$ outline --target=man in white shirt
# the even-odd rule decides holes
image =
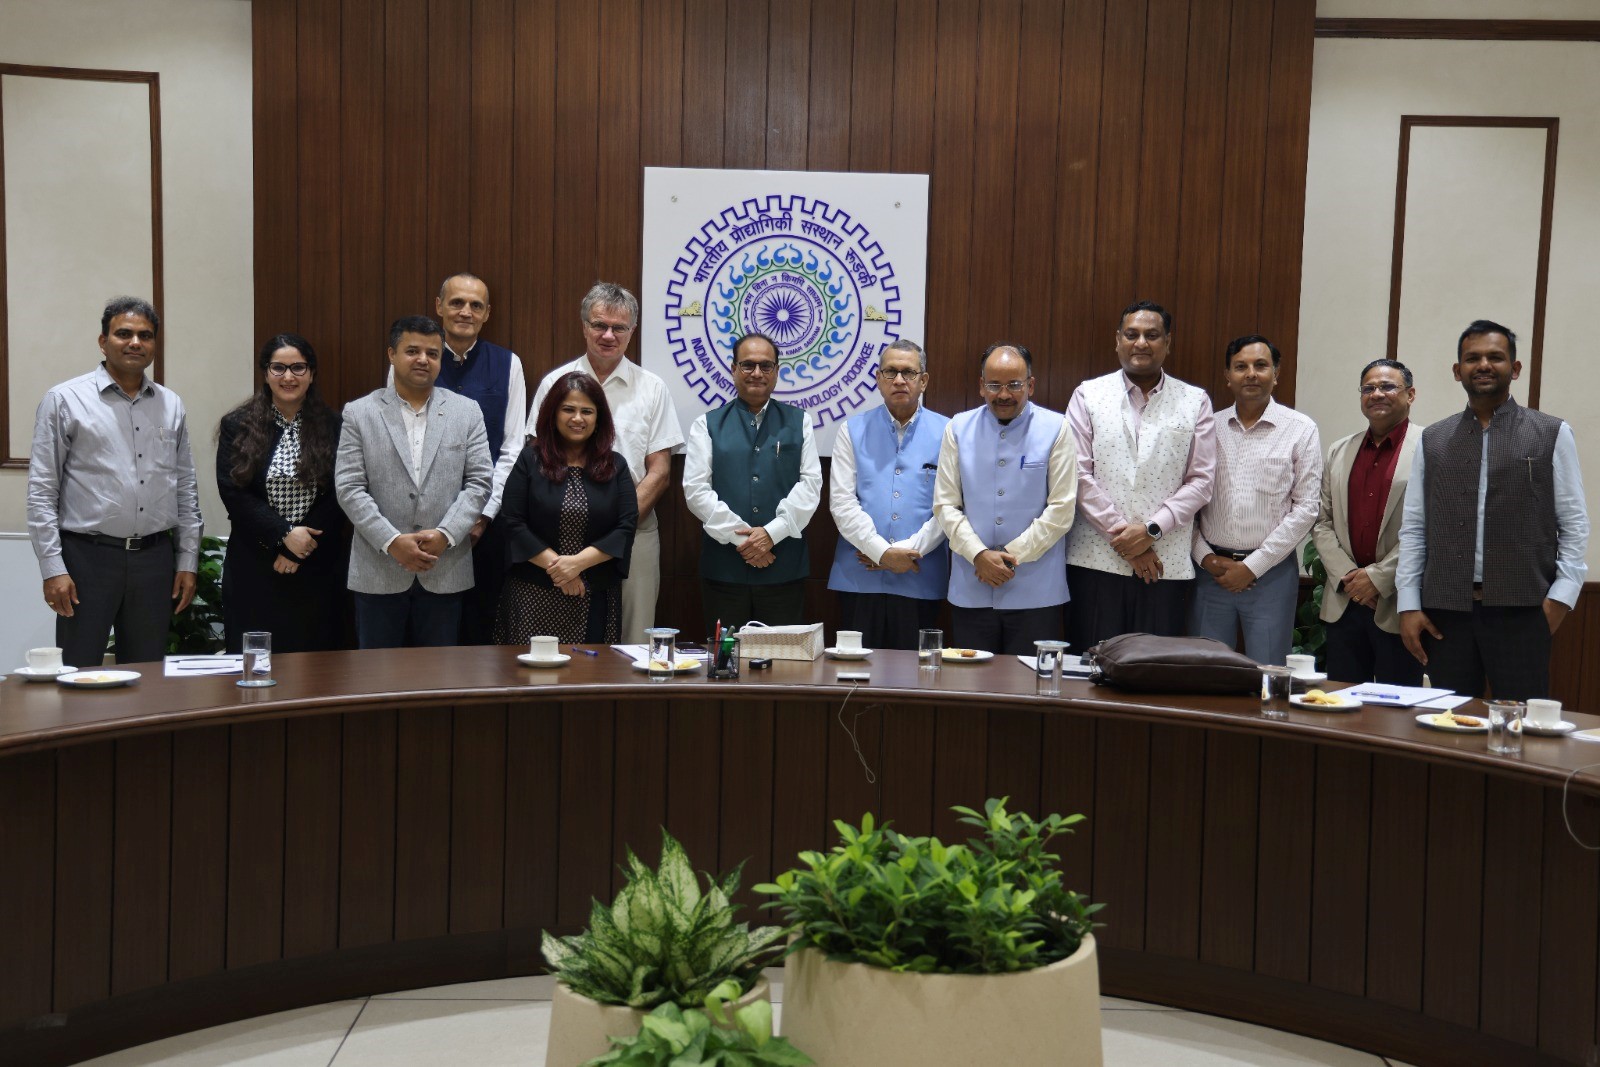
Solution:
[[[810,417],[798,407],[770,399],[777,381],[779,361],[777,345],[765,335],[750,333],[740,338],[732,351],[737,398],[697,418],[690,428],[683,483],[688,508],[704,525],[701,558],[702,606],[708,636],[717,622],[734,627],[754,619],[772,625],[798,624],[803,620],[804,584],[810,568],[804,532],[820,501],[821,473]]]
[[[900,338],[882,350],[876,378],[883,405],[854,415],[839,428],[833,445],[829,508],[840,535],[827,587],[838,592],[841,608],[841,628],[860,631],[868,648],[916,649],[919,629],[935,627],[948,586],[949,556],[944,533],[933,515],[933,495],[941,443],[949,418],[920,406],[928,381],[926,353],[914,342]]]
[[[1272,400],[1282,353],[1263,335],[1247,335],[1230,342],[1225,353],[1225,381],[1236,402],[1216,415],[1217,464],[1212,499],[1200,510],[1192,543],[1194,561],[1199,565],[1191,611],[1190,634],[1217,639],[1232,647],[1242,627],[1247,655],[1261,664],[1282,665],[1291,650],[1299,575],[1295,552],[1317,521],[1323,463],[1318,428],[1310,418]]]
[[[671,453],[685,440],[664,380],[626,357],[625,352],[638,323],[639,305],[635,295],[620,285],[599,281],[585,296],[579,309],[586,343],[586,354],[549,372],[538,385],[530,411],[536,414],[553,384],[566,374],[576,371],[591,375],[603,385],[616,433],[615,449],[622,454],[635,480],[639,517],[630,559],[628,577],[622,584],[622,639],[626,642],[643,642],[645,629],[653,625],[660,584],[660,532],[655,507],[670,483]]]

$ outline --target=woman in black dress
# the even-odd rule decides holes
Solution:
[[[316,386],[317,357],[309,341],[285,332],[266,340],[259,353],[258,366],[264,375],[261,390],[223,417],[218,433],[217,473],[219,492],[233,526],[223,565],[222,590],[226,650],[239,652],[244,631],[271,631],[274,651],[285,652],[342,648],[345,589],[344,517],[332,490],[332,474],[341,420],[322,399]]]
[[[614,427],[603,389],[592,376],[574,371],[552,386],[535,419],[534,438],[526,443],[508,479],[500,513],[509,548],[509,565],[495,628],[497,644],[526,644],[533,635],[555,635],[563,643],[613,643],[620,639],[621,581],[625,579],[637,520],[637,502],[633,480],[623,456],[613,451]]]

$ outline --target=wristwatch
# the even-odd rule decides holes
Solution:
[[[1145,528],[1148,535],[1154,540],[1159,541],[1162,536],[1162,530],[1156,522],[1152,521],[1146,524]]]

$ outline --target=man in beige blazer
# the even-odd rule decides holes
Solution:
[[[1399,536],[1407,479],[1423,427],[1408,422],[1415,395],[1412,372],[1396,360],[1378,359],[1364,367],[1360,380],[1361,409],[1369,428],[1338,440],[1331,448],[1323,475],[1319,516],[1311,534],[1328,573],[1320,616],[1327,626],[1326,669],[1330,679],[1420,686],[1422,666],[1406,650],[1399,635],[1396,607],[1395,575],[1399,557]]]

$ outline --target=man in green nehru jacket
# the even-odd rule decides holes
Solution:
[[[688,508],[703,524],[701,560],[702,602],[708,634],[719,619],[725,627],[758,620],[773,626],[803,622],[804,581],[810,570],[804,531],[820,502],[821,470],[809,416],[800,408],[771,399],[778,375],[778,351],[771,338],[752,332],[741,337],[733,348],[733,374],[738,398],[695,419],[686,446],[684,489]]]

